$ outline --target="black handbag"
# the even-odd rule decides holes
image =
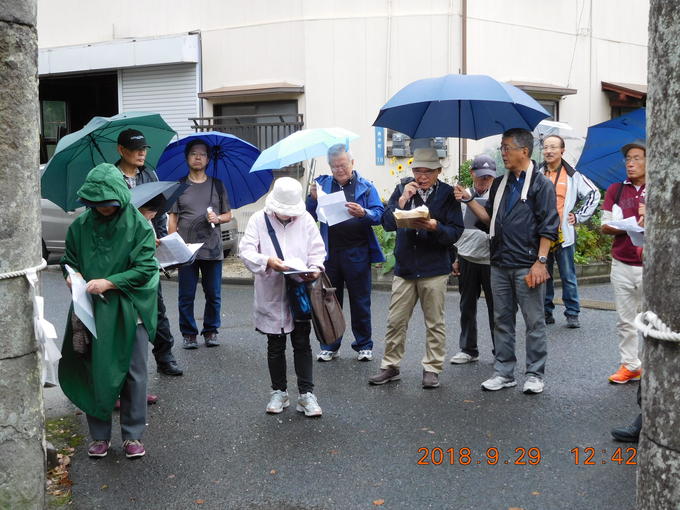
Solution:
[[[306,283],[302,281],[299,282],[292,278],[288,275],[284,275],[287,295],[294,321],[303,321],[310,320],[312,316],[312,307]],[[274,230],[272,225],[266,213],[264,215],[267,229],[279,259],[283,260],[284,257]]]

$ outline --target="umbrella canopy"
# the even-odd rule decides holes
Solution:
[[[551,135],[560,135],[565,141],[565,151],[562,157],[573,167],[580,156],[583,149],[585,138],[576,134],[571,126],[566,123],[546,120],[542,120],[533,131],[534,139],[534,149],[533,158],[540,164],[543,160],[543,149],[544,140]]]
[[[89,171],[95,166],[103,162],[113,163],[120,158],[117,148],[117,139],[120,132],[126,129],[136,129],[142,132],[150,146],[146,158],[146,164],[153,167],[169,141],[177,134],[157,113],[139,112],[128,112],[109,117],[94,117],[80,130],[65,136],[58,142],[55,152],[46,167],[41,179],[41,196],[51,201],[66,211],[71,211],[82,206],[77,200],[76,192],[84,182]]]
[[[576,165],[577,170],[587,176],[601,188],[606,189],[613,183],[622,181],[626,179],[626,172],[624,158],[620,150],[626,144],[639,139],[646,140],[646,111],[644,107],[627,114],[593,126],[589,127],[584,148],[580,158]]]
[[[158,181],[154,182],[149,182],[138,185],[130,190],[131,194],[131,201],[137,209],[158,196],[162,197],[162,203],[158,209],[156,214],[161,215],[168,211],[171,206],[188,186],[188,184],[175,181]]]
[[[257,172],[268,169],[278,169],[292,164],[319,156],[325,156],[329,148],[340,143],[348,146],[350,141],[356,139],[359,135],[342,128],[335,127],[333,128],[320,128],[300,130],[288,136],[262,152],[250,171]]]
[[[524,128],[531,131],[542,120],[550,116],[548,112],[530,96],[514,86],[499,82],[487,75],[460,75],[453,74],[435,78],[418,80],[404,87],[391,98],[381,109],[373,125],[392,129],[414,138],[449,137],[467,138],[476,140],[495,134],[501,133],[510,128]]]
[[[198,138],[204,140],[209,146],[209,160],[206,173],[211,176],[220,179],[225,185],[231,207],[236,208],[255,202],[261,197],[268,192],[273,178],[271,171],[254,174],[249,173],[250,169],[260,153],[256,147],[233,135],[220,132],[205,132],[193,134],[174,142],[168,146],[161,156],[156,170],[160,179],[169,180],[178,180],[187,175],[189,171],[184,152],[185,146],[191,141]]]

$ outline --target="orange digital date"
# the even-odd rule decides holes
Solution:
[[[487,448],[483,455],[475,455],[471,449],[467,447],[455,448],[444,448],[436,447],[432,448],[422,447],[418,449],[419,458],[417,462],[418,465],[476,465],[484,464],[489,465],[538,465],[541,461],[542,457],[540,448],[534,447],[527,448],[519,447],[514,449],[514,455],[508,459],[501,459],[501,455],[498,448],[494,447]]]
[[[604,449],[599,450],[593,447],[577,447],[570,450],[570,452],[574,457],[574,463],[577,465],[592,465],[612,463],[622,465],[637,465],[637,448],[633,447],[624,448],[620,447],[617,448],[609,455],[608,450]]]

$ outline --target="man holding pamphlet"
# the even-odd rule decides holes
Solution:
[[[420,299],[426,326],[426,341],[425,354],[422,360],[423,370],[422,387],[435,388],[439,386],[439,374],[443,369],[446,333],[444,315],[444,307],[447,281],[451,270],[451,249],[464,230],[460,204],[454,200],[452,187],[438,179],[441,172],[441,164],[433,147],[415,150],[412,168],[414,177],[405,179],[396,187],[385,210],[382,223],[386,231],[397,231],[395,254],[396,260],[385,342],[385,350],[379,373],[369,378],[369,384],[381,385],[400,378],[399,365],[404,354],[408,324],[416,303]]]

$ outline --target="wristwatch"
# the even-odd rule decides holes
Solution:
[[[547,262],[547,257],[545,256],[539,256],[537,260],[539,260],[537,261],[543,264],[546,264]]]

